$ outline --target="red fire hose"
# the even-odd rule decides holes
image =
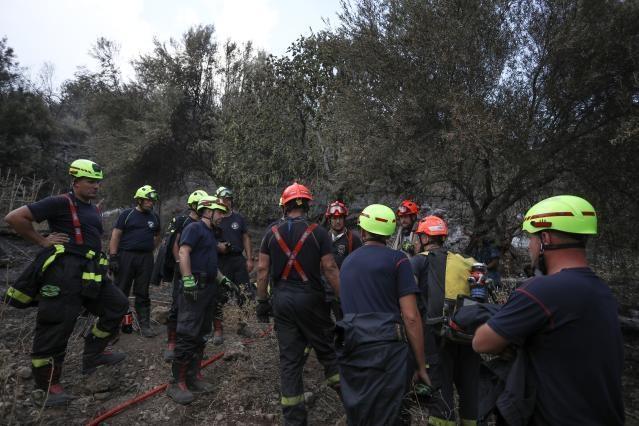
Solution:
[[[143,401],[155,395],[164,391],[168,387],[168,383],[157,386],[148,391],[122,403],[102,414],[90,420],[86,426],[97,426],[102,422],[109,418],[114,416],[125,410],[131,406]],[[224,352],[221,352],[202,362],[201,368],[204,368],[220,359],[224,356]],[[272,331],[272,326],[270,326],[257,337],[263,337]],[[251,344],[255,339],[246,339],[241,342],[244,344]]]

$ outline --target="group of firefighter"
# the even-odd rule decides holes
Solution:
[[[206,343],[223,344],[223,305],[232,298],[241,306],[249,299],[255,300],[257,321],[267,323],[273,318],[279,349],[281,407],[284,425],[308,424],[302,371],[311,350],[324,369],[325,385],[339,393],[349,425],[379,425],[410,424],[410,405],[423,404],[429,409],[428,425],[485,424],[492,413],[500,424],[624,424],[621,388],[623,345],[616,313],[617,304],[607,285],[589,269],[584,251],[587,237],[597,233],[597,215],[589,201],[572,195],[553,196],[534,205],[525,215],[522,226],[530,241],[528,249],[536,274],[515,289],[503,307],[486,302],[498,281],[498,252],[485,241],[477,260],[446,249],[449,227],[443,218],[432,214],[419,218],[420,208],[413,200],[404,200],[395,211],[381,203],[367,206],[357,217],[358,232],[347,228],[348,208],[342,201],[331,202],[324,213],[328,228],[312,221],[308,215],[314,195],[299,182],[285,188],[279,200],[282,216],[268,227],[254,259],[245,218],[233,209],[233,190],[221,186],[211,195],[201,188],[187,196],[187,210],[172,219],[164,240],[158,215],[152,210],[159,194],[148,184],[134,192],[135,207],[121,211],[114,224],[107,253],[102,252],[102,214],[94,204],[104,172],[94,161],[79,159],[70,164],[71,190],[13,210],[4,219],[19,235],[44,248],[5,294],[4,302],[19,308],[38,306],[32,354],[32,368],[36,387],[43,390],[45,406],[64,405],[74,398],[61,387],[60,380],[67,344],[79,315],[85,310],[98,318],[85,337],[81,373],[92,374],[99,366],[118,364],[126,356],[110,349],[120,331],[127,331],[134,320],[142,337],[155,337],[150,318],[149,282],[172,281],[172,302],[167,321],[167,343],[163,359],[171,363],[172,379],[166,394],[181,405],[217,388],[200,374]],[[501,376],[479,353],[500,354],[507,366]],[[487,391],[480,382],[483,369],[492,372],[499,385]],[[51,232],[45,236],[36,231],[32,223],[47,221]],[[257,286],[249,281],[257,259]],[[494,398],[488,409],[484,400],[492,391]],[[133,289],[134,309],[130,310],[128,296]]]

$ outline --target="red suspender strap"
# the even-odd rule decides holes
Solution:
[[[74,230],[75,241],[77,245],[83,245],[83,237],[81,229],[81,224],[78,216],[77,211],[75,204],[70,195],[66,194],[62,194],[68,201],[70,212],[72,219]]]
[[[307,282],[308,278],[296,257],[297,256],[306,240],[318,225],[314,223],[307,227],[295,246],[292,252],[288,247],[282,237],[277,226],[273,226],[271,229],[278,244],[288,258],[287,263],[281,276],[282,279],[286,280],[292,268],[294,268],[304,283]]]
[[[352,238],[352,234],[350,230],[347,230],[346,232],[347,240],[348,254],[352,253],[352,244],[353,246]]]

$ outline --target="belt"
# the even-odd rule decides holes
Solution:
[[[292,280],[288,279],[286,280],[280,279],[275,282],[274,288],[283,287],[303,289],[307,289],[322,292],[324,291],[324,287],[321,283],[317,283],[313,281],[306,281],[306,282],[299,280]]]
[[[194,272],[192,273],[198,283],[203,284],[201,283],[208,284],[215,284],[216,282],[216,275],[210,275],[206,273],[200,273]]]

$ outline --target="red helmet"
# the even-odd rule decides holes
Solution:
[[[348,216],[348,210],[345,204],[338,200],[329,204],[325,214],[326,217],[335,217],[344,216],[344,217]]]
[[[302,199],[313,200],[312,194],[308,188],[303,185],[295,183],[284,189],[281,198],[281,204],[285,205],[289,202],[296,199]]]
[[[400,205],[397,210],[397,216],[417,215],[419,211],[420,207],[420,206],[411,200],[404,200]]]
[[[448,228],[446,222],[440,218],[436,216],[427,216],[419,222],[419,224],[416,233],[420,234],[421,233],[431,236],[447,236],[448,232]]]

